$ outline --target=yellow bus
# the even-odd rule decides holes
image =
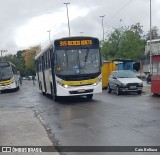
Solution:
[[[91,37],[85,37],[80,36],[78,37],[71,37],[63,38],[55,40],[53,44],[51,44],[46,48],[39,53],[35,58],[36,64],[36,71],[39,88],[44,94],[51,94],[56,102],[58,97],[65,96],[85,96],[89,99],[92,99],[94,93],[102,93],[102,81],[101,68],[102,64],[100,52],[99,41],[97,38]]]
[[[18,90],[19,88],[19,84],[18,73],[15,65],[9,62],[5,61],[6,62],[0,62],[0,92],[4,90]]]

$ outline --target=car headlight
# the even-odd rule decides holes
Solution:
[[[123,87],[128,85],[126,84],[128,83],[121,83],[121,87],[122,85]]]
[[[139,86],[143,86],[143,82],[141,82],[140,84],[139,82]]]

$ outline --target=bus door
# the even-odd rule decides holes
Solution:
[[[52,76],[52,82],[53,80],[52,86],[52,90],[50,91],[53,91],[53,94],[56,95],[56,90],[57,92],[56,88],[56,84],[55,75],[54,65],[55,67],[55,55],[53,51],[53,49],[50,50],[51,62]]]
[[[39,73],[40,69],[39,65],[40,61],[40,59],[39,57],[36,61],[36,72],[38,80],[38,85],[40,89],[40,85],[39,80],[40,82]]]
[[[45,67],[44,54],[42,57],[42,72],[43,76],[42,74],[43,78],[43,83],[45,92],[47,92],[46,85],[45,74],[44,70],[45,72]],[[43,88],[42,87],[42,89],[43,89]]]

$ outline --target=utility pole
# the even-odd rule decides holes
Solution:
[[[49,33],[49,40],[51,44],[51,40],[50,35],[51,30],[46,31]]]
[[[67,13],[68,24],[69,36],[71,36],[70,29],[69,19],[68,8],[68,4],[71,4],[69,3],[62,3],[66,5]]]
[[[152,70],[151,71],[152,65],[152,21],[151,8],[151,0],[150,1],[150,74]]]
[[[105,16],[104,14],[103,16],[99,16],[102,18],[102,25],[103,37],[103,43],[104,41],[104,28],[103,19]]]
[[[7,50],[0,50],[1,56],[1,61],[3,61],[3,53],[7,52]]]

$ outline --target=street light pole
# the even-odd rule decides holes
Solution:
[[[46,31],[49,33],[49,40],[51,44],[51,40],[50,35],[51,30]]]
[[[103,16],[99,16],[102,18],[102,25],[103,37],[103,43],[104,41],[104,28],[103,19],[105,16],[104,14]]]
[[[152,21],[151,8],[151,0],[150,1],[150,72],[151,74],[152,61],[152,42],[151,44],[152,38]]]
[[[3,61],[3,53],[7,52],[7,50],[0,50],[1,56],[1,61]]]
[[[71,4],[69,3],[62,3],[66,5],[67,13],[68,24],[69,36],[71,36],[70,31],[69,16],[68,11],[68,4]]]

